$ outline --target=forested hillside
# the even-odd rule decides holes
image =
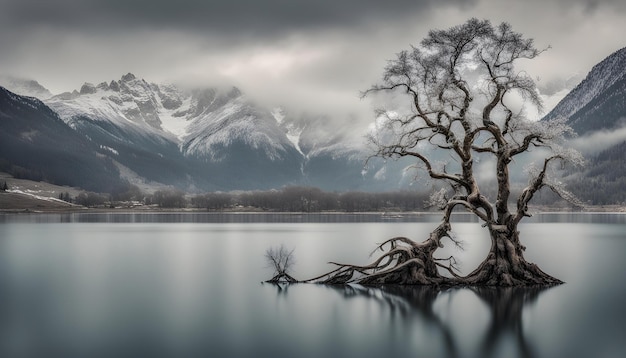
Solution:
[[[584,176],[574,175],[570,181],[569,186],[572,191],[578,195],[583,202],[596,205],[621,204],[626,204],[626,141],[601,152],[596,156],[588,159],[587,170]]]

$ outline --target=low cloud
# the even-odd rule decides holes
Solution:
[[[626,141],[626,126],[613,130],[605,130],[599,131],[573,139],[569,143],[572,147],[580,151],[584,155],[588,157],[591,156],[596,155],[600,152],[613,146]],[[626,123],[626,117],[621,121]]]

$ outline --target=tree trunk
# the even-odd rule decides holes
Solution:
[[[561,284],[563,282],[545,273],[535,264],[527,262],[522,254],[526,247],[520,244],[518,232],[515,225],[494,225],[490,227],[490,232],[492,244],[488,255],[478,268],[460,281],[464,284],[482,286],[547,286]]]

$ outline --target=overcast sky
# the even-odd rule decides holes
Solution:
[[[77,89],[85,82],[97,83],[117,79],[129,71],[150,82],[192,80],[207,86],[236,85],[252,97],[271,105],[283,104],[309,111],[340,111],[360,115],[371,110],[365,102],[358,99],[358,93],[377,81],[387,60],[392,59],[395,53],[417,43],[433,28],[444,29],[464,22],[471,17],[490,20],[495,24],[506,21],[516,30],[534,39],[538,47],[553,47],[527,66],[530,74],[539,78],[541,87],[575,76],[584,76],[594,64],[626,45],[626,1],[618,0],[345,0],[0,0],[0,73],[35,79],[54,93]],[[552,86],[550,94],[560,88]]]

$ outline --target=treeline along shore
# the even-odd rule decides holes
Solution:
[[[133,185],[127,185],[125,189],[109,193],[100,193],[85,191],[78,188],[63,187],[47,183],[18,179],[5,175],[0,179],[0,211],[8,212],[25,211],[67,211],[82,210],[86,208],[105,210],[125,209],[140,210],[170,210],[219,211],[231,212],[244,211],[295,212],[380,212],[425,211],[431,210],[428,204],[430,195],[426,190],[401,190],[382,192],[349,191],[345,192],[327,192],[315,187],[297,186],[288,186],[280,189],[224,192],[212,192],[189,194],[177,189],[168,188],[150,192],[144,191]],[[570,210],[573,208],[558,201],[553,195],[540,195],[538,204],[545,210]],[[609,211],[622,211],[622,205],[612,205]],[[596,210],[603,209],[591,205]]]
[[[158,190],[151,194],[146,194],[136,191],[109,196],[95,193],[84,192],[74,197],[65,193],[59,195],[60,199],[85,207],[99,208],[134,207],[147,207],[167,209],[189,209],[215,211],[264,211],[287,212],[319,212],[328,211],[351,212],[394,211],[423,211],[429,194],[415,191],[400,191],[372,193],[368,192],[325,192],[318,188],[297,186],[290,186],[275,190],[235,192],[211,192],[199,194],[187,194],[182,191],[173,189]]]

